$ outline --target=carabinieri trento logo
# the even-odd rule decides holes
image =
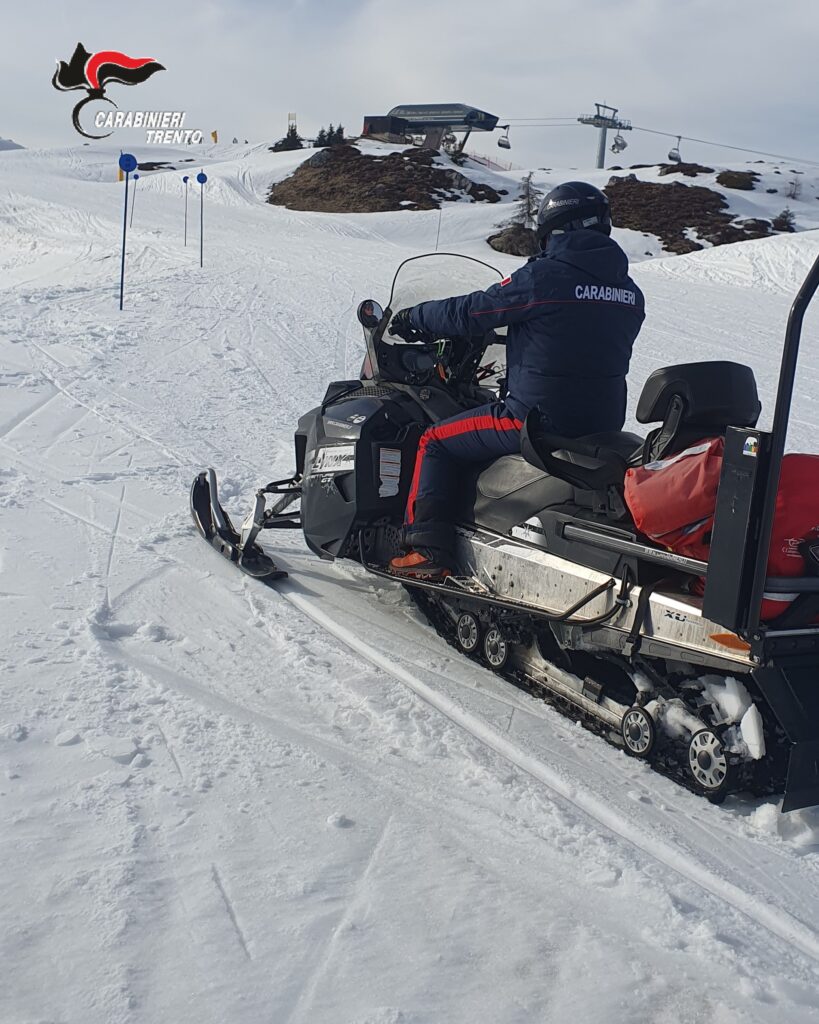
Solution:
[[[165,67],[152,58],[132,58],[121,52],[108,50],[90,54],[79,42],[70,61],[60,61],[52,79],[53,86],[60,91],[84,90],[87,95],[75,105],[72,115],[73,124],[77,132],[87,138],[98,139],[109,137],[116,128],[146,128],[146,143],[185,144],[202,142],[202,131],[183,128],[186,114],[182,111],[120,111],[115,103],[106,94],[106,87],[112,82],[132,86],[140,84]],[[99,134],[92,134],[81,125],[80,115],[84,107],[94,101],[101,101],[114,107],[116,111],[98,110],[92,119],[95,129],[110,129]]]

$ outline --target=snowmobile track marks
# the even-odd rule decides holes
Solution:
[[[697,861],[691,855],[620,817],[616,810],[590,791],[562,778],[553,770],[524,751],[494,728],[460,707],[450,698],[437,692],[406,669],[358,638],[354,638],[309,600],[283,586],[280,591],[285,599],[355,652],[406,686],[421,699],[490,750],[574,806],[611,833],[715,898],[731,907],[787,944],[819,964],[819,935],[787,913],[764,901],[758,894],[746,892]]]
[[[247,960],[252,960],[253,958],[250,952],[242,929],[239,923],[233,903],[227,893],[216,865],[212,863],[211,868],[212,878],[224,904],[226,912],[237,936],[238,941]]]
[[[336,921],[318,957],[307,978],[306,983],[297,997],[295,1003],[284,1019],[289,1024],[294,1021],[312,1019],[304,1014],[309,1011],[317,993],[321,979],[332,961],[337,943],[352,920],[361,898],[367,892],[367,881],[382,852],[391,830],[394,816],[390,815],[382,827],[357,879],[353,884],[347,904]]]
[[[13,418],[0,435],[0,439],[5,440],[18,429],[42,411],[53,401],[61,395],[60,389],[54,389],[51,393],[37,400],[34,404]],[[49,382],[49,386],[53,388],[55,386]]]

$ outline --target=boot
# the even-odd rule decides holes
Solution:
[[[389,571],[398,576],[419,579],[439,580],[451,575],[451,570],[447,567],[437,563],[431,553],[414,550],[405,555],[393,558],[389,564]]]

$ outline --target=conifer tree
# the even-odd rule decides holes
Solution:
[[[275,152],[295,150],[304,148],[302,138],[298,133],[297,128],[295,124],[291,124],[288,128],[285,137],[277,141],[272,148]]]
[[[795,232],[795,216],[788,206],[777,215],[772,221],[773,228],[778,231],[791,232]]]
[[[532,182],[533,172],[530,171],[521,181],[520,192],[516,202],[515,211],[511,219],[511,223],[529,229],[534,229],[536,223],[539,206],[543,193]]]

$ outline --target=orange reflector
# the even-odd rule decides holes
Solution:
[[[750,645],[735,634],[731,633],[718,633],[716,634],[709,634],[710,638],[718,644],[727,648],[738,651],[747,652],[751,649]]]

